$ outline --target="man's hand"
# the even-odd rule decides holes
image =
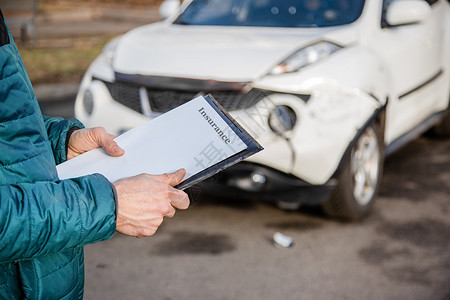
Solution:
[[[105,129],[101,127],[97,127],[90,129],[83,129],[75,130],[70,136],[68,144],[67,157],[68,160],[90,150],[101,147],[111,156],[120,156],[124,154],[124,150],[119,147],[117,143],[113,140],[115,137],[114,135],[107,133]]]
[[[186,172],[183,168],[173,173],[160,175],[154,175],[144,174],[119,180],[114,183],[117,191],[118,201],[118,210],[116,230],[127,235],[140,237],[153,235],[161,224],[164,218],[170,218],[174,216],[175,212],[175,208],[180,209],[187,209],[189,205],[189,198],[185,192],[172,188],[182,180]]]

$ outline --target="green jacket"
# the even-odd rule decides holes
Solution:
[[[58,118],[43,118],[21,58],[9,32],[3,21],[0,10],[0,299],[79,299],[83,298],[84,270],[83,245],[111,238],[116,229],[114,194],[110,182],[104,177],[98,174],[67,180],[59,180],[55,166],[66,160],[66,140],[69,129],[74,126],[83,127],[77,120],[65,120]]]

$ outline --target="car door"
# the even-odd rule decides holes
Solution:
[[[428,2],[431,7],[431,13],[422,22],[395,26],[390,26],[381,22],[378,50],[384,62],[388,79],[389,93],[389,102],[387,106],[385,140],[388,144],[415,129],[435,112],[442,102],[443,71],[442,52],[444,39],[442,26],[443,22],[443,1],[435,0],[420,0]],[[383,0],[383,18],[390,3],[398,0]]]

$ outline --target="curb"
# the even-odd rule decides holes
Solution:
[[[51,84],[42,84],[34,85],[34,90],[36,97],[40,103],[53,103],[62,101],[70,99],[75,99],[80,83],[53,83]]]

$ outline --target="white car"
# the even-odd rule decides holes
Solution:
[[[87,126],[105,126],[110,132],[120,133],[159,115],[193,98],[199,93],[211,93],[262,145],[265,150],[223,172],[214,183],[228,193],[237,190],[294,207],[301,203],[321,204],[328,215],[353,220],[363,218],[371,209],[381,181],[384,157],[431,128],[443,135],[450,135],[449,99],[450,87],[450,9],[447,1],[440,0],[186,0],[179,6],[178,0],[167,0],[162,7],[163,12],[175,7],[173,15],[164,21],[136,28],[110,42],[88,70],[81,84],[75,107],[76,116]]]

